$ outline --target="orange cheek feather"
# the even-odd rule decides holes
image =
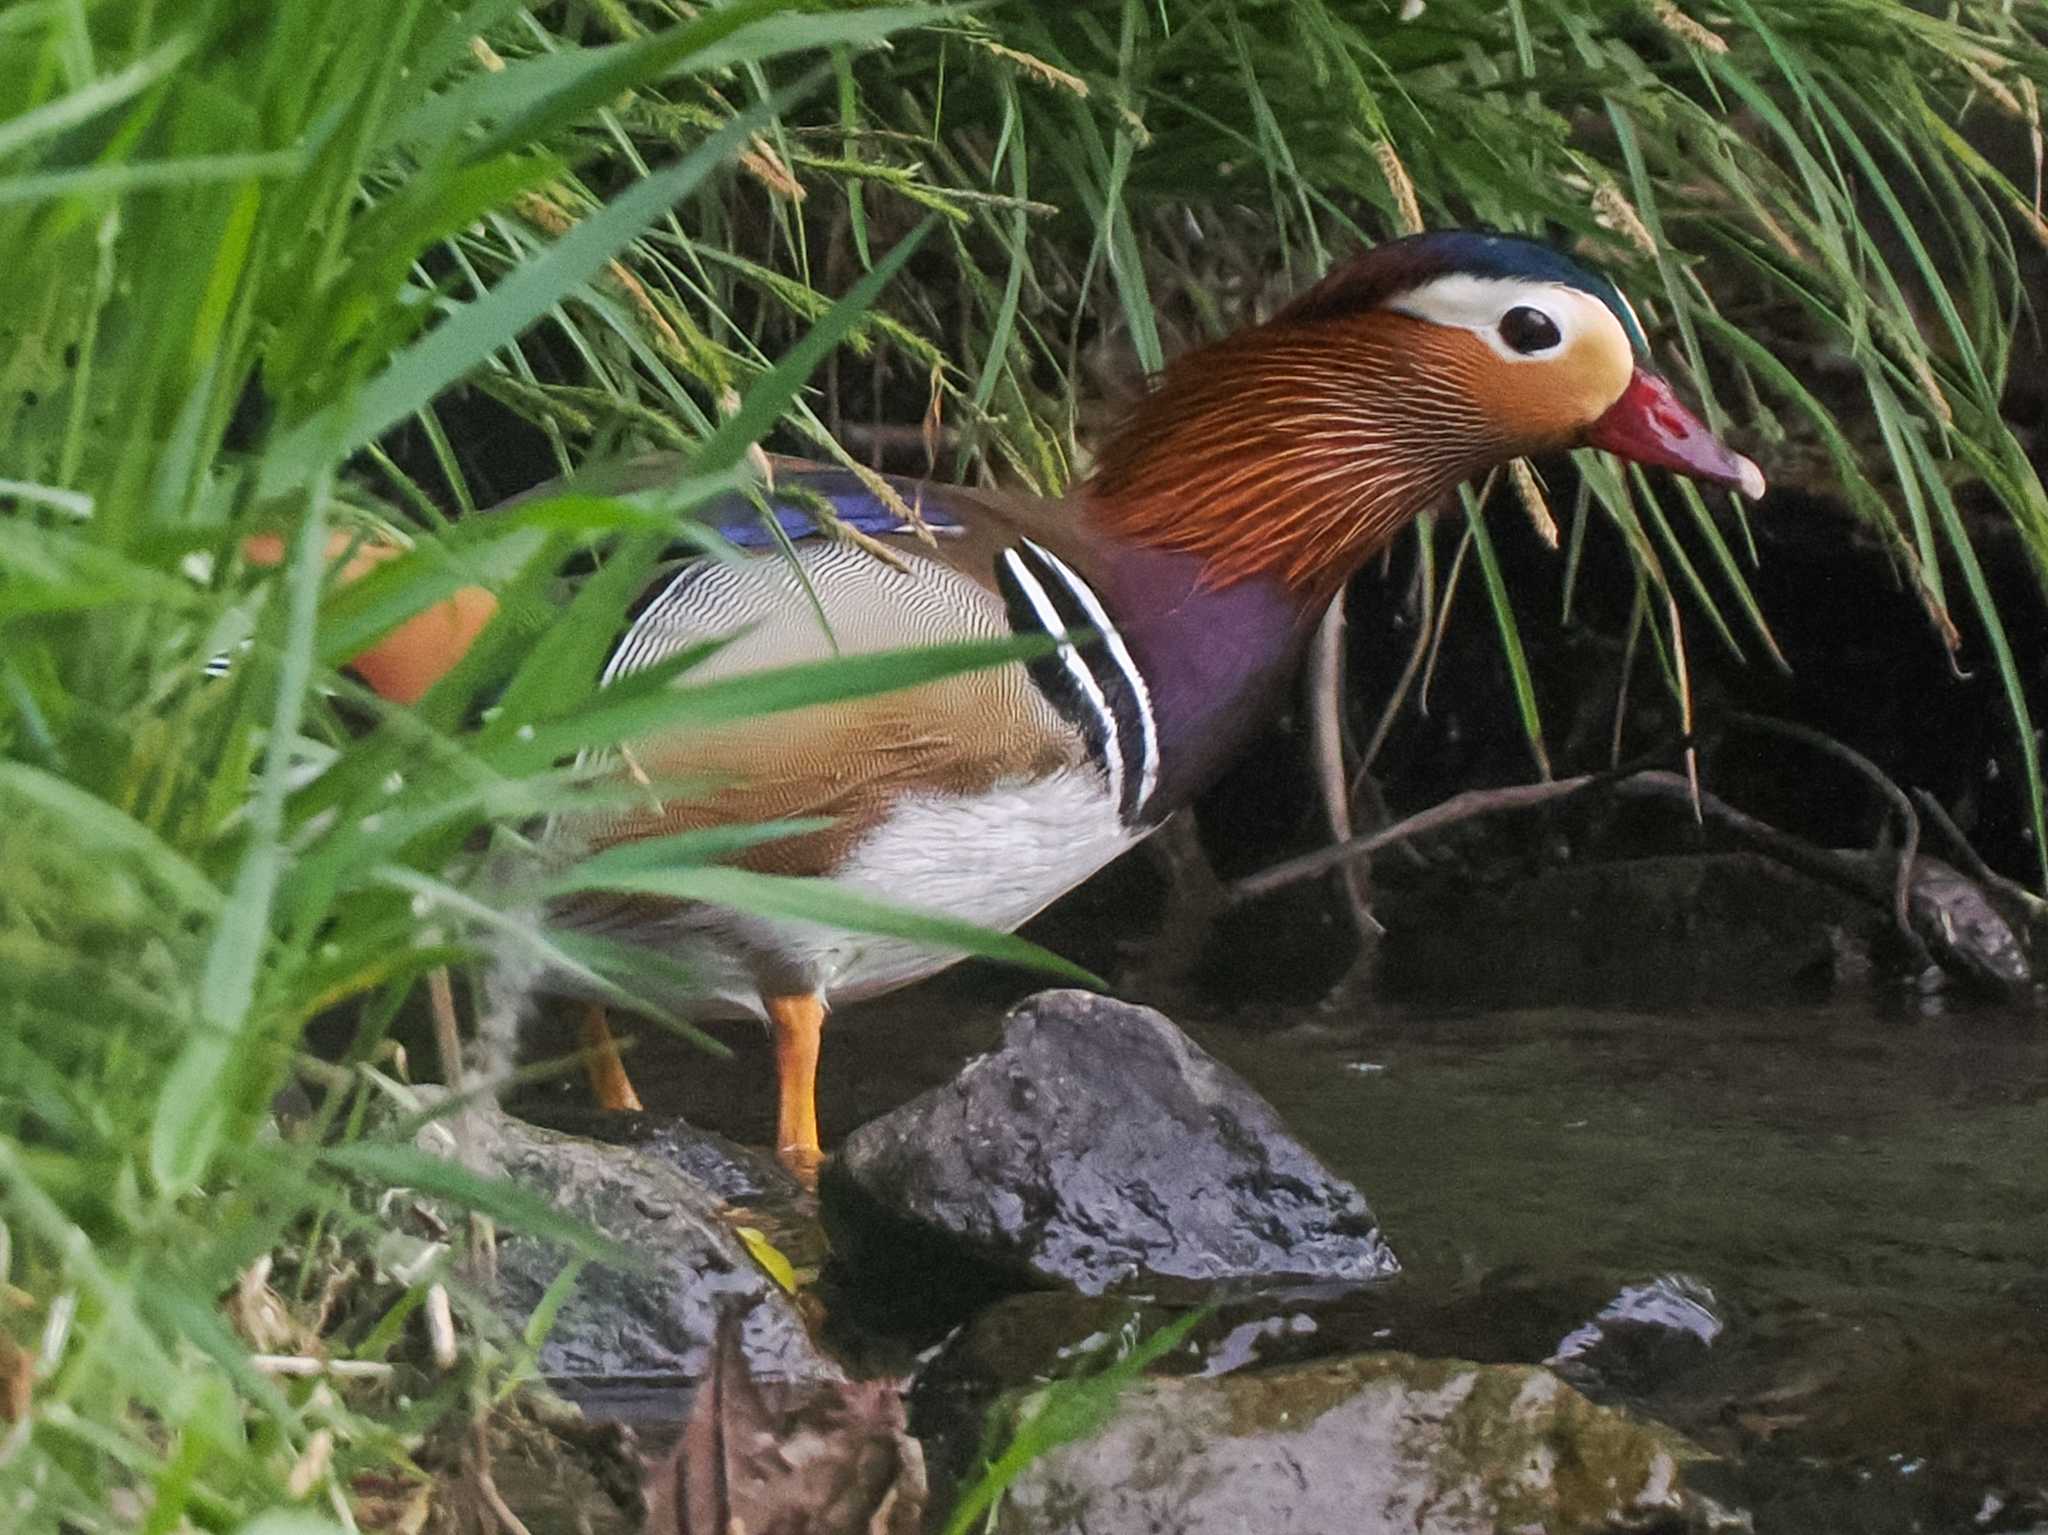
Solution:
[[[1575,446],[1627,385],[1629,374],[1624,370],[1617,376],[1611,360],[1585,341],[1551,361],[1507,362],[1477,337],[1460,338],[1469,355],[1471,388],[1482,418],[1491,422],[1521,452],[1538,452]]]
[[[460,660],[497,610],[496,597],[479,587],[467,587],[412,617],[349,663],[378,695],[404,705],[413,705]],[[348,532],[334,532],[329,538],[325,556],[332,562],[354,547],[338,578],[345,585],[405,551],[396,545],[368,543]],[[243,541],[243,557],[254,566],[280,565],[286,551],[281,537],[265,533]]]

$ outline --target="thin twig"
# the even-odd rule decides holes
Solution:
[[[251,1354],[248,1359],[251,1366],[263,1374],[289,1378],[387,1379],[395,1374],[395,1366],[383,1362],[346,1359],[329,1359],[305,1355]]]
[[[1728,722],[1801,742],[1846,764],[1872,784],[1900,815],[1903,835],[1893,890],[1893,919],[1902,936],[1914,937],[1909,914],[1909,898],[1920,838],[1920,822],[1909,796],[1871,760],[1843,743],[1812,728],[1793,722],[1736,711],[1726,716]]]
[[[1571,778],[1495,789],[1466,791],[1371,834],[1287,860],[1232,883],[1225,892],[1232,902],[1241,902],[1319,875],[1327,870],[1367,856],[1388,844],[1413,838],[1459,822],[1501,812],[1532,808],[1580,792],[1599,780],[1593,774]]]
[[[1354,834],[1351,795],[1344,762],[1343,717],[1345,663],[1345,595],[1341,591],[1329,607],[1313,638],[1306,676],[1312,761],[1329,834],[1340,843],[1350,842]],[[1361,941],[1370,949],[1385,932],[1371,912],[1367,869],[1363,858],[1347,859],[1338,867],[1350,917]]]
[[[934,434],[927,423],[915,425],[890,422],[876,423],[845,423],[832,428],[833,435],[850,448],[871,453],[897,451],[927,453],[934,441],[941,452],[950,451],[958,445],[958,429],[940,426]]]
[[[459,1028],[448,967],[440,966],[429,973],[428,984],[435,1040],[445,1083],[451,1094],[464,1100],[466,1092]],[[495,1232],[488,1216],[472,1211],[469,1216],[470,1256],[475,1279],[487,1283],[495,1277]],[[450,1131],[456,1141],[457,1160],[467,1160],[465,1155],[476,1140],[475,1105],[466,1101],[454,1116]]]
[[[1362,753],[1351,791],[1354,797],[1360,790],[1429,652],[1434,629],[1435,587],[1432,577],[1428,532],[1418,526],[1416,535],[1418,555],[1414,581],[1415,600],[1418,610],[1416,638],[1400,676]]]
[[[1443,595],[1439,605],[1436,624],[1428,647],[1418,706],[1419,712],[1427,716],[1429,696],[1440,649],[1446,634],[1466,556],[1474,540],[1469,520],[1457,547],[1444,583]]]
[[[1623,655],[1610,737],[1610,766],[1618,766],[1621,760],[1624,729],[1633,671],[1647,614],[1647,596],[1645,584],[1638,579]]]
[[[458,1361],[457,1340],[448,1292],[445,1285],[437,1283],[428,1288],[424,1309],[428,1327],[431,1355],[437,1367],[445,1372],[453,1369]]]
[[[459,1031],[449,970],[441,965],[429,973],[428,985],[436,1048],[445,1082],[451,1093],[460,1096],[464,1091],[464,1074]]]
[[[529,1529],[505,1501],[497,1487],[491,1469],[491,1458],[486,1437],[487,1423],[481,1419],[475,1424],[473,1458],[470,1470],[472,1480],[485,1508],[496,1521],[504,1535],[531,1535]]]
[[[1702,793],[1697,745],[1694,741],[1695,704],[1681,615],[1675,594],[1667,588],[1665,593],[1672,638],[1672,660],[1679,699],[1681,727],[1687,738],[1683,757],[1686,779],[1690,787],[1695,821],[1703,819],[1700,804]]]
[[[1915,788],[1913,797],[1947,837],[1965,869],[1979,882],[2016,903],[2026,915],[2030,925],[2038,926],[2048,922],[2048,903],[2024,886],[1991,868],[1962,831],[1936,796],[1928,790]]]

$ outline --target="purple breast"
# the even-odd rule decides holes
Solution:
[[[1161,771],[1159,785],[1144,817],[1152,822],[1189,801],[1212,781],[1257,730],[1271,720],[1286,700],[1288,684],[1319,613],[1316,606],[1275,579],[1255,577],[1218,588],[1199,586],[1200,558],[1180,553],[1127,550],[1116,557],[1102,582],[1107,607],[1148,686],[1159,740]]]

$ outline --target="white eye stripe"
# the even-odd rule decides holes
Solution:
[[[1518,279],[1454,274],[1429,280],[1387,302],[1386,309],[1450,328],[1468,330],[1482,339],[1504,360],[1520,363],[1548,361],[1570,351],[1581,338],[1596,334],[1632,352],[1633,348],[1620,322],[1599,298],[1561,284]],[[1508,312],[1520,306],[1535,309],[1555,323],[1560,336],[1557,344],[1533,353],[1516,352],[1500,335],[1500,322]]]
[[[1555,284],[1460,274],[1454,274],[1431,279],[1389,301],[1386,308],[1448,327],[1471,329],[1491,327],[1510,309],[1524,305],[1551,312],[1556,298],[1571,291]]]

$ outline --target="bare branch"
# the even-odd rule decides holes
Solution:
[[[1578,793],[1597,781],[1592,774],[1567,779],[1495,789],[1467,791],[1376,832],[1288,860],[1232,883],[1225,892],[1235,904],[1316,876],[1396,842],[1407,840],[1466,820],[1497,813],[1531,808]]]
[[[1922,808],[1947,837],[1966,871],[1982,884],[2013,902],[2025,915],[2030,926],[2041,927],[2048,922],[2048,903],[2025,886],[1990,868],[1950,815],[1938,798],[1924,788],[1912,792]]]
[[[1305,680],[1309,718],[1311,755],[1325,818],[1332,837],[1346,844],[1353,838],[1352,800],[1344,759],[1343,705],[1345,694],[1345,594],[1340,592],[1327,611],[1313,638]],[[1348,910],[1361,942],[1369,952],[1385,932],[1370,910],[1369,872],[1363,857],[1346,859],[1339,868]]]
[[[1920,820],[1909,797],[1872,760],[1839,741],[1809,727],[1793,722],[1736,711],[1726,716],[1728,722],[1801,742],[1846,764],[1875,787],[1899,815],[1902,826],[1902,841],[1893,888],[1893,918],[1899,932],[1910,939],[1914,935],[1909,914],[1909,899],[1920,838]]]

